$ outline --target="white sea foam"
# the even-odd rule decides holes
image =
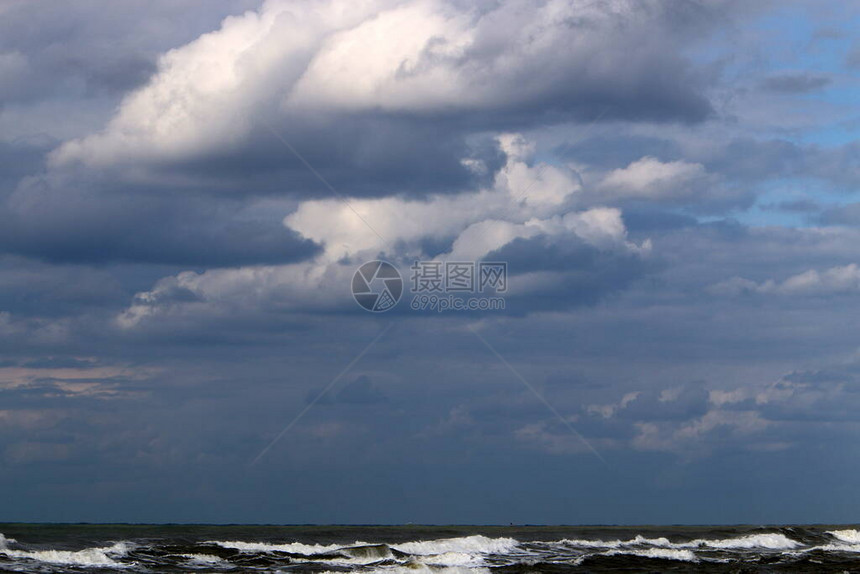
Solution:
[[[416,541],[393,545],[392,547],[400,551],[415,555],[435,555],[452,552],[456,553],[501,554],[515,549],[518,545],[518,541],[511,538],[490,538],[480,535],[473,536],[425,541]]]
[[[842,542],[853,544],[860,544],[860,531],[853,529],[844,529],[846,530],[827,531],[827,534],[829,534]]]
[[[505,553],[517,547],[518,542],[510,538],[490,538],[479,535],[465,537],[409,542],[388,546],[357,542],[351,545],[332,544],[328,545],[293,543],[274,544],[270,543],[234,541],[211,541],[212,544],[246,553],[263,552],[284,552],[315,557],[326,554],[341,553],[347,555],[315,558],[314,561],[319,561],[334,565],[347,565],[372,564],[381,560],[395,558],[388,548],[424,558],[420,565],[451,567],[483,565],[482,555]]]
[[[395,558],[389,547],[383,544],[375,545],[345,546],[338,549],[335,554],[331,556],[315,554],[316,555],[310,555],[305,558],[293,558],[297,561],[320,563],[345,566],[364,565],[371,565],[386,560],[396,559]]]
[[[402,566],[384,567],[368,570],[365,574],[490,574],[490,570],[482,567],[471,567],[459,566],[439,567],[433,566],[419,562],[414,561]],[[342,574],[344,573],[327,571],[321,574]]]
[[[439,554],[423,556],[419,562],[434,566],[480,566],[484,565],[484,561],[482,557],[477,555],[459,552],[447,552]]]
[[[223,559],[217,556],[205,554],[182,554],[181,556],[186,559],[190,562],[195,565],[206,565],[206,566],[225,562]]]
[[[557,544],[567,545],[586,548],[617,548],[626,543],[618,539],[609,541],[597,540],[575,539],[562,539],[557,542]]]
[[[811,552],[815,551],[834,552],[860,553],[860,531],[853,529],[846,529],[842,530],[827,531],[828,534],[835,538],[838,542],[834,544],[830,544],[815,546],[805,549],[801,552]]]
[[[679,543],[674,543],[664,537],[654,538],[648,538],[638,535],[632,539],[624,541],[618,540],[593,540],[563,539],[558,543],[585,548],[601,548],[614,549],[635,546],[648,546],[671,549],[693,549],[697,548],[730,549],[752,549],[759,548],[763,549],[784,550],[797,548],[801,544],[779,533],[763,533],[725,539],[696,539],[689,542]]]
[[[632,555],[642,557],[664,559],[691,562],[699,562],[696,556],[691,550],[663,548],[648,548],[646,549],[611,549],[603,554],[607,556],[620,555]]]
[[[794,549],[802,544],[779,533],[762,533],[734,538],[713,540],[705,539],[699,539],[680,545],[676,547],[704,547],[718,549],[753,549],[758,548],[776,550],[783,550]]]
[[[117,567],[127,566],[113,559],[126,555],[130,549],[128,543],[119,542],[110,546],[86,549],[78,551],[46,550],[34,551],[9,549],[5,546],[0,547],[0,553],[13,558],[20,558],[29,559],[45,563],[96,567],[100,566]]]
[[[212,541],[208,542],[225,548],[238,550],[242,552],[274,552],[278,551],[297,554],[312,555],[324,554],[338,551],[347,546],[337,544],[327,545],[294,543],[274,544],[255,542],[230,541]],[[363,545],[366,543],[356,542],[355,545]]]
[[[619,548],[629,546],[642,545],[646,545],[662,547],[669,547],[676,546],[665,537],[655,538],[647,538],[640,535],[638,535],[631,539],[624,541],[618,539],[612,540],[563,539],[557,543],[578,547],[587,548]]]

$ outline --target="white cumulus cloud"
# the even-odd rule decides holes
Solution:
[[[409,258],[476,261],[518,239],[542,236],[561,242],[582,242],[599,251],[640,256],[650,251],[650,242],[630,243],[619,209],[607,208],[575,209],[575,202],[580,189],[576,175],[556,166],[526,164],[524,155],[509,146],[520,137],[500,137],[500,144],[509,154],[492,187],[458,195],[436,195],[422,201],[399,198],[361,199],[348,198],[304,201],[284,221],[285,225],[323,246],[322,252],[312,260],[293,264],[209,270],[201,273],[189,271],[160,280],[151,291],[139,293],[132,305],[117,318],[120,326],[129,328],[154,315],[188,314],[197,311],[209,316],[262,304],[292,310],[338,307],[351,304],[344,295],[357,263],[376,258],[381,254],[395,262],[408,263]],[[440,253],[427,252],[422,246],[427,239],[450,241],[450,250]],[[535,189],[539,200],[531,203],[522,200],[520,185]],[[528,282],[522,283],[520,291],[528,290]],[[548,269],[550,275],[564,272]]]

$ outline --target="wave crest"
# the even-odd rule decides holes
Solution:
[[[827,531],[827,535],[828,534],[834,537],[840,541],[851,544],[860,544],[860,531],[853,529],[846,529],[844,530]]]
[[[559,540],[559,544],[585,548],[621,548],[633,546],[648,546],[671,549],[688,549],[705,548],[725,550],[732,549],[754,549],[785,550],[798,548],[802,544],[780,533],[762,533],[724,539],[697,539],[687,542],[674,543],[664,537],[654,538],[646,538],[640,534],[629,540],[591,540],[567,539]]]
[[[463,553],[500,554],[513,550],[519,545],[518,541],[512,538],[489,538],[482,535],[474,535],[472,536],[432,540],[428,541],[417,541],[391,545],[395,549],[412,555],[434,555],[448,553]]]
[[[699,561],[695,554],[689,550],[661,548],[650,548],[638,550],[634,549],[614,550],[610,550],[603,554],[604,556],[625,555],[632,555],[640,557],[672,560],[690,562],[697,562]]]
[[[52,550],[24,550],[10,549],[6,546],[0,547],[0,552],[8,557],[28,559],[45,563],[66,565],[124,567],[129,566],[113,559],[124,556],[130,551],[130,545],[125,542],[117,542],[110,546],[93,548],[76,551]]]

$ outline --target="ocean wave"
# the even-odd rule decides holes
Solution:
[[[446,552],[438,554],[422,556],[417,562],[433,566],[482,566],[485,562],[481,556],[462,552]]]
[[[328,554],[338,551],[346,546],[339,544],[325,545],[313,544],[291,543],[276,544],[257,542],[229,541],[209,541],[208,543],[222,547],[248,553],[257,552],[281,552],[311,556],[315,555]],[[355,542],[356,547],[367,543]]]
[[[389,562],[384,571],[389,572],[399,564],[413,568],[431,568],[478,567],[484,565],[483,555],[503,554],[517,548],[518,541],[511,538],[491,538],[479,535],[465,537],[428,540],[419,540],[391,545],[356,542],[352,545],[336,544],[326,545],[291,542],[287,543],[274,543],[235,541],[210,541],[209,544],[246,553],[284,552],[293,555],[295,560],[329,564],[333,566],[372,565],[382,562]]]
[[[620,548],[629,546],[646,545],[661,547],[671,547],[675,545],[665,537],[655,538],[647,538],[641,535],[638,535],[629,540],[623,541],[619,539],[611,540],[568,539],[561,539],[557,544],[572,546],[582,548]]]
[[[195,565],[208,566],[224,563],[226,561],[217,556],[206,554],[182,554],[181,556],[186,559],[191,563]]]
[[[482,567],[452,566],[439,567],[415,561],[406,564],[392,567],[375,568],[365,571],[365,574],[490,574],[490,569]],[[326,571],[320,574],[343,574],[342,572]]]
[[[646,549],[615,549],[609,550],[601,555],[607,556],[622,555],[631,555],[640,557],[681,561],[690,562],[698,562],[699,560],[695,554],[690,550],[662,548],[648,548]]]
[[[402,553],[394,551],[387,544],[360,544],[353,546],[343,546],[334,551],[320,554],[301,554],[302,558],[292,557],[293,561],[312,562],[344,566],[363,565],[370,565],[405,557]]]
[[[695,563],[697,569],[716,563],[762,559],[769,563],[777,556],[787,564],[845,563],[856,560],[860,554],[860,531],[846,527],[825,532],[822,527],[782,528],[769,527],[752,530],[748,528],[701,530],[692,535],[689,529],[577,530],[581,535],[554,541],[546,541],[487,536],[482,534],[444,538],[448,531],[440,530],[435,536],[412,532],[406,542],[394,542],[382,532],[357,530],[335,544],[317,543],[312,539],[292,538],[272,539],[264,531],[257,542],[238,540],[244,534],[222,534],[219,541],[204,542],[200,539],[175,538],[160,540],[147,537],[102,546],[73,551],[57,545],[54,550],[20,544],[0,533],[0,561],[5,565],[10,559],[14,568],[49,573],[97,568],[124,569],[152,564],[164,565],[178,572],[195,572],[228,569],[239,572],[248,567],[271,568],[291,565],[305,571],[329,570],[344,574],[489,574],[494,571],[512,574],[545,570],[556,571],[593,562],[635,568],[654,568],[655,560]],[[352,538],[381,539],[388,543],[348,542]],[[662,569],[669,569],[672,565],[667,562]]]
[[[801,543],[791,539],[780,533],[761,533],[733,538],[713,540],[707,539],[697,539],[677,547],[702,547],[725,550],[728,549],[756,549],[785,550],[794,549],[802,545]]]
[[[92,548],[76,551],[50,550],[26,550],[10,549],[5,545],[0,548],[0,553],[12,558],[23,558],[51,564],[102,567],[114,567],[119,568],[129,566],[113,559],[127,555],[131,546],[125,542],[117,542],[110,546]],[[6,542],[11,542],[5,539]]]
[[[572,539],[571,539],[563,539],[556,542],[555,544],[572,546],[582,548],[618,548],[633,541],[622,541],[618,539],[605,541],[605,540]]]
[[[860,544],[827,544],[825,545],[814,546],[802,550],[799,552],[805,553],[817,551],[828,552],[860,553]]]
[[[654,538],[646,538],[640,534],[627,541],[617,540],[562,539],[557,543],[565,545],[583,548],[601,548],[614,549],[635,546],[649,546],[670,549],[690,549],[705,548],[725,550],[734,549],[756,549],[783,550],[793,549],[802,545],[798,542],[793,540],[780,533],[761,533],[726,539],[697,539],[687,542],[674,543],[664,537]]]
[[[513,550],[519,545],[518,541],[512,538],[490,538],[480,535],[463,537],[409,542],[392,545],[393,548],[402,552],[414,555],[435,555],[447,553],[468,553],[491,554],[501,554]]]
[[[827,531],[826,533],[836,538],[842,542],[853,544],[860,544],[860,531],[853,529],[846,529],[844,530]]]

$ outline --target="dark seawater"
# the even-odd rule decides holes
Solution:
[[[700,527],[613,527],[355,526],[217,526],[195,525],[58,525],[0,524],[0,572],[132,572],[274,572],[293,573],[356,572],[364,574],[523,574],[537,572],[860,572],[860,526]]]

